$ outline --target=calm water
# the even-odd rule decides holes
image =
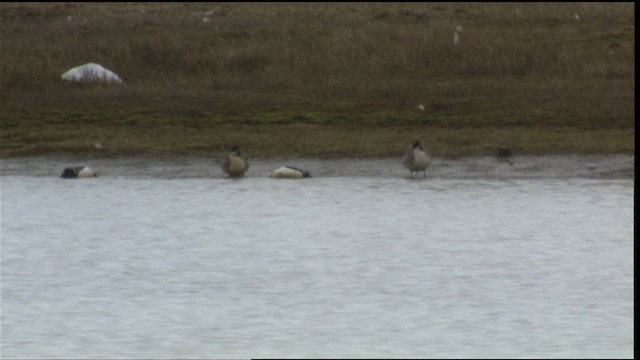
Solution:
[[[411,180],[401,177],[320,177],[299,181],[250,178],[239,180],[194,178],[178,179],[111,177],[65,181],[54,177],[10,175],[1,177],[2,357],[126,358],[359,357],[633,357],[633,179],[443,179]]]

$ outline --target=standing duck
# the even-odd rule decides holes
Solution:
[[[229,154],[227,154],[222,165],[223,171],[231,177],[239,177],[243,176],[245,172],[249,169],[249,162],[243,158],[241,150],[238,146],[234,146],[231,150]]]
[[[431,163],[432,159],[431,155],[428,151],[424,149],[420,140],[416,140],[412,147],[408,148],[402,159],[404,167],[410,170],[411,176],[413,179],[413,172],[423,171],[423,177],[426,178],[426,170]]]

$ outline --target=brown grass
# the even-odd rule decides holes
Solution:
[[[575,152],[634,152],[634,3],[307,3],[124,3],[2,3],[0,9],[0,157],[50,153],[96,151],[95,142],[105,143],[102,152],[109,155],[194,153],[223,151],[232,143],[243,143],[265,155],[364,156],[390,156],[420,135],[443,155],[487,153],[503,142],[524,153]],[[59,78],[66,69],[88,62],[96,62],[118,73],[126,81],[126,87],[67,84]],[[456,26],[461,26],[458,45],[452,42]],[[425,112],[416,111],[417,104],[424,104]]]

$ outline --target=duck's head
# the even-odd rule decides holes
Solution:
[[[59,176],[62,178],[77,178],[78,176],[78,170],[77,172],[74,168],[68,167],[64,169],[62,174]]]
[[[89,167],[85,166],[77,166],[73,167],[69,167],[65,168],[60,176],[62,178],[80,178],[93,177],[97,177],[97,173],[93,172]]]
[[[422,140],[416,140],[413,145],[413,148],[416,149],[416,148],[423,149],[423,147],[421,141]]]

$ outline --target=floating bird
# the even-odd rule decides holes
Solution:
[[[405,154],[402,159],[404,167],[410,170],[411,176],[413,179],[413,172],[417,172],[422,171],[425,179],[426,177],[426,169],[430,166],[432,159],[431,155],[428,151],[423,149],[422,143],[420,140],[416,140],[412,147],[408,148]]]
[[[231,150],[229,154],[225,158],[222,167],[223,171],[231,177],[238,177],[243,176],[245,172],[249,169],[249,162],[242,157],[242,152],[238,146],[234,146]]]
[[[92,171],[89,167],[85,166],[78,166],[76,167],[68,167],[64,169],[60,177],[63,178],[78,178],[97,177],[97,174]]]
[[[72,82],[101,82],[123,84],[122,80],[118,75],[98,64],[92,63],[87,63],[87,64],[72,68],[64,73],[61,77],[64,80]]]
[[[513,156],[513,152],[507,147],[503,145],[497,148],[496,155],[498,158],[503,159],[509,158]]]
[[[310,178],[311,176],[309,172],[290,166],[285,166],[277,169],[272,172],[270,176],[272,178],[298,179],[305,178]]]
[[[499,161],[502,161],[508,163],[509,165],[513,165],[513,163],[510,159],[513,157],[513,153],[511,149],[507,147],[503,142],[500,147],[498,147],[496,152],[496,156]]]

